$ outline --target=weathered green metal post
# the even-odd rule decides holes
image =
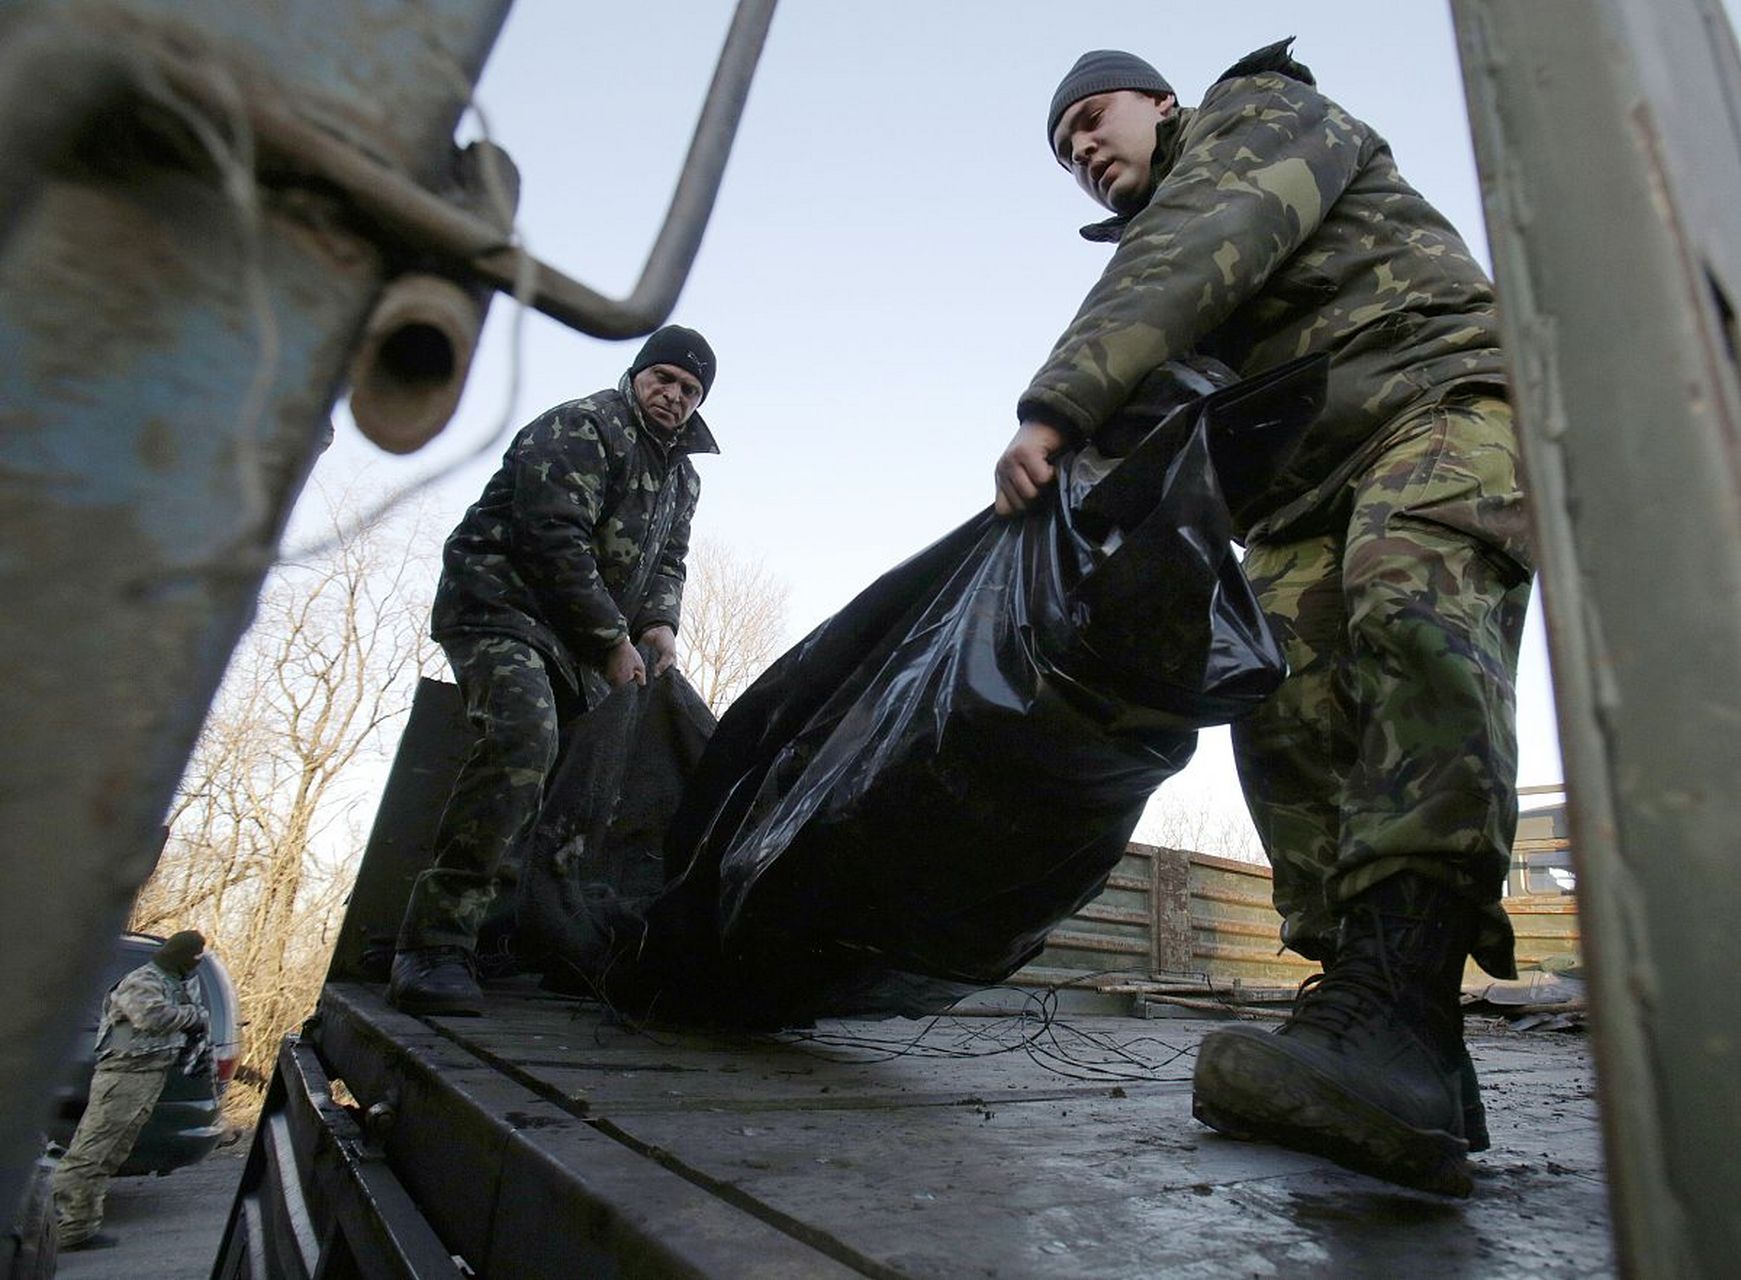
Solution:
[[[1594,1002],[1594,1024],[1616,1230],[1630,1276],[1732,1276],[1741,1256],[1741,1108],[1735,1097],[1741,1070],[1741,857],[1741,385],[1736,318],[1741,292],[1741,57],[1717,0],[1453,0],[1536,519]]]

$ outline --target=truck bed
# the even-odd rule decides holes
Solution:
[[[599,1006],[509,984],[496,989],[486,1018],[416,1019],[389,1008],[375,985],[332,983],[304,1034],[286,1044],[215,1276],[481,1276],[916,1277],[1383,1276],[1584,1277],[1614,1274],[1592,1068],[1584,1036],[1471,1020],[1470,1045],[1482,1075],[1493,1137],[1468,1202],[1412,1193],[1300,1154],[1221,1138],[1190,1118],[1190,1078],[1197,1043],[1218,1021],[1061,1013],[1041,995],[1011,1014],[821,1024],[805,1033],[730,1035],[624,1025]]]

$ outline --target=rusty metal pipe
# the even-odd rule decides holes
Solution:
[[[527,303],[577,331],[612,340],[648,333],[670,314],[693,262],[712,209],[777,0],[739,0],[664,222],[632,291],[624,298],[610,298],[518,250],[498,227],[422,187],[402,172],[262,95],[240,104],[262,160],[333,186],[393,246],[430,255],[500,291],[515,293],[523,272],[528,278]],[[143,68],[57,26],[31,19],[0,48],[0,240],[45,166],[55,163],[84,133],[98,114],[138,94]],[[207,71],[166,53],[152,59],[151,70],[195,105],[222,120],[236,108]]]
[[[528,256],[510,243],[502,230],[417,184],[400,171],[378,161],[320,127],[267,100],[250,101],[245,108],[261,156],[338,188],[356,210],[397,246],[436,257],[503,292],[515,293],[523,265],[529,272],[528,305],[588,335],[618,340],[648,333],[670,314],[693,262],[714,203],[777,0],[739,0],[667,214],[634,288],[624,299],[611,298]],[[222,103],[217,87],[195,66],[165,63],[163,71],[171,85],[199,105],[217,111]]]
[[[360,433],[384,450],[398,454],[414,453],[446,426],[459,402],[470,368],[483,318],[478,298],[447,279],[423,273],[398,277],[388,285],[366,327],[350,371],[352,414]]]

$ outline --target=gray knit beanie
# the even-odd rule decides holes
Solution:
[[[1159,94],[1173,94],[1173,88],[1153,66],[1133,54],[1115,50],[1095,50],[1082,55],[1060,82],[1052,98],[1048,113],[1046,131],[1048,149],[1052,147],[1053,134],[1064,113],[1075,103],[1092,95],[1119,90],[1134,90]]]

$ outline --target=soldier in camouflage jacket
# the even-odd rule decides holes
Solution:
[[[389,997],[408,1012],[481,1013],[472,955],[499,865],[534,822],[556,760],[561,719],[596,705],[613,688],[662,674],[674,662],[690,529],[701,486],[690,455],[718,450],[697,408],[714,379],[715,356],[700,334],[670,325],[651,335],[617,387],[550,409],[517,434],[497,472],[446,542],[431,631],[449,657],[478,740],[461,767],[435,837],[436,863],[415,883],[398,942]],[[642,646],[654,660],[647,672]]]
[[[159,945],[151,961],[127,973],[105,997],[95,1046],[96,1064],[87,1094],[86,1108],[53,1177],[59,1248],[69,1251],[113,1242],[97,1233],[104,1217],[107,1184],[125,1162],[155,1108],[172,1071],[189,1060],[208,1030],[208,1015],[187,984],[197,967],[206,942],[200,932],[189,930],[176,933]]]
[[[1083,234],[1117,244],[1111,262],[1017,405],[1020,428],[997,465],[997,508],[1021,511],[1052,478],[1051,455],[1092,436],[1156,364],[1189,353],[1213,355],[1248,375],[1314,351],[1332,355],[1328,406],[1276,483],[1233,515],[1247,550],[1245,567],[1287,649],[1292,675],[1275,698],[1234,732],[1247,801],[1272,864],[1285,944],[1328,967],[1279,1036],[1219,1033],[1205,1041],[1197,1070],[1197,1114],[1217,1127],[1297,1145],[1414,1186],[1467,1192],[1466,1149],[1485,1146],[1485,1131],[1456,1001],[1463,963],[1470,954],[1495,975],[1513,972],[1511,931],[1499,903],[1516,818],[1514,674],[1533,564],[1490,285],[1454,229],[1400,177],[1385,140],[1322,94],[1282,41],[1225,72],[1196,110],[1182,109],[1155,68],[1125,52],[1086,54],[1058,87],[1047,121],[1054,156],[1113,217]]]

